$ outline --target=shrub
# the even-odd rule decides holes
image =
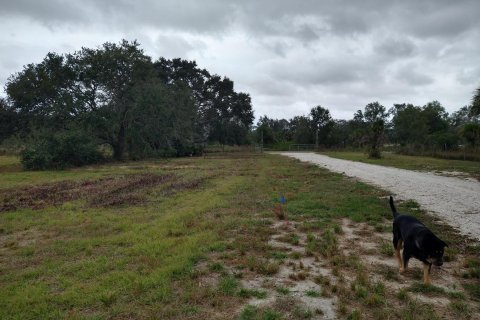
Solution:
[[[175,157],[194,156],[198,156],[202,155],[204,151],[204,146],[197,144],[176,142],[169,146],[152,146],[147,144],[134,141],[131,141],[129,147],[128,153],[129,159],[134,160],[138,160],[153,157]]]
[[[382,158],[380,149],[376,148],[372,148],[368,150],[370,151],[369,152],[368,154],[369,158],[374,159],[380,159]]]
[[[176,152],[176,156],[195,156],[202,155],[204,150],[203,146],[202,145],[188,144],[177,144],[175,147]]]
[[[103,158],[102,154],[100,153],[94,140],[82,132],[74,131],[69,131],[55,134],[44,135],[32,141],[21,154],[21,161],[24,168],[28,170],[63,169],[69,167],[80,166],[100,162]]]

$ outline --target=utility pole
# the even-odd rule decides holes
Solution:
[[[318,153],[319,147],[319,129],[317,125],[316,134],[316,150]]]
[[[263,129],[262,127],[261,136],[261,153],[263,153],[263,149],[264,143],[263,145],[264,140],[263,139]]]

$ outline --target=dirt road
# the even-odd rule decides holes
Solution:
[[[281,152],[282,155],[313,163],[332,171],[342,173],[351,177],[355,177],[364,182],[375,185],[391,192],[399,199],[412,199],[418,202],[422,208],[431,212],[464,234],[480,241],[480,182],[453,177],[446,177],[428,173],[395,168],[337,159],[322,155],[311,153]]]

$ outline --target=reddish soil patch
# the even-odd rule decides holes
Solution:
[[[41,209],[50,206],[60,205],[63,203],[87,197],[89,206],[107,206],[136,203],[143,201],[144,197],[137,192],[140,190],[163,184],[173,180],[174,175],[170,174],[164,175],[142,174],[131,174],[115,177],[107,177],[96,180],[70,181],[64,181],[4,190],[0,191],[0,212],[10,211],[22,208]]]
[[[145,198],[145,194],[137,191],[163,184],[174,179],[174,175],[166,175],[136,174],[125,176],[109,181],[107,188],[99,188],[94,185],[92,195],[88,203],[91,206],[97,207],[114,206],[126,204],[137,204],[143,202]]]

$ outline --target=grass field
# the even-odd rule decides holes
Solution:
[[[405,276],[398,275],[389,240],[390,219],[385,192],[317,167],[275,155],[256,156],[247,154],[212,158],[190,158],[110,164],[56,172],[23,172],[15,158],[0,157],[0,319],[320,319],[332,309],[339,318],[360,319],[440,319],[473,319],[480,314],[480,248],[423,212],[412,201],[399,205],[400,209],[419,216],[448,242],[446,270],[432,276],[435,286],[423,286],[419,277],[420,267]],[[287,199],[285,205],[278,202],[281,195]]]
[[[370,159],[366,153],[360,152],[347,152],[328,151],[320,153],[336,158],[367,163],[400,168],[404,169],[424,171],[443,172],[452,172],[463,173],[473,177],[480,178],[480,161],[451,160],[428,157],[402,155],[389,152],[382,152],[382,159]]]

